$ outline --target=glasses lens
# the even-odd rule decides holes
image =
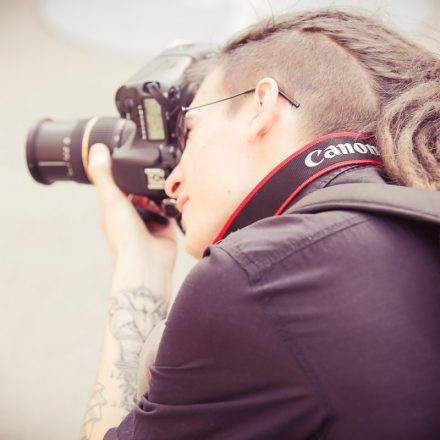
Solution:
[[[186,114],[184,111],[180,111],[177,120],[176,132],[177,140],[179,146],[182,152],[184,151],[186,142],[187,135],[186,122]]]

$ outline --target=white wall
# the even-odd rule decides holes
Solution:
[[[99,225],[99,206],[93,187],[71,183],[58,183],[49,187],[35,183],[28,173],[24,158],[24,146],[28,127],[44,116],[65,120],[96,115],[115,115],[114,94],[117,87],[143,64],[146,58],[175,38],[220,41],[232,32],[268,12],[270,3],[274,11],[284,10],[290,2],[278,0],[185,0],[150,1],[146,0],[49,0],[38,2],[31,0],[1,0],[0,5],[0,174],[1,215],[0,220],[0,440],[78,440],[82,416],[95,376],[112,268],[110,255]],[[386,16],[409,33],[421,33],[430,39],[439,30],[440,0],[359,1],[349,4],[364,6]],[[193,262],[181,253],[175,283],[176,288]],[[295,7],[304,8],[314,5],[337,5],[341,2],[295,1]]]
[[[87,42],[108,50],[139,54],[151,54],[175,39],[183,38],[194,41],[221,42],[228,36],[259,18],[273,13],[327,6],[342,6],[354,9],[368,9],[408,33],[432,34],[433,29],[440,27],[439,0],[354,0],[350,1],[306,0],[168,0],[161,2],[150,0],[130,0],[123,2],[116,0],[45,0],[40,3],[40,14],[49,27],[82,42]]]

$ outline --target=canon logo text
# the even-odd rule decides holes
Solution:
[[[310,152],[307,156],[305,160],[305,165],[308,167],[315,167],[321,164],[324,160],[333,158],[340,155],[347,155],[354,154],[355,152],[363,154],[370,154],[376,156],[380,156],[380,155],[376,147],[370,144],[366,144],[358,142],[354,143],[355,144],[347,143],[327,146],[324,150],[320,149],[314,150]]]

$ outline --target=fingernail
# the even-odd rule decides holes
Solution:
[[[99,160],[105,158],[107,155],[108,148],[106,145],[101,143],[98,143],[91,146],[89,153],[89,162]]]

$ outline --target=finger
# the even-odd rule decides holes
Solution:
[[[148,197],[134,194],[128,194],[128,199],[136,206],[140,207],[144,209],[152,212],[159,215],[164,215],[163,211],[161,209],[154,201],[149,198]]]
[[[98,143],[91,146],[89,154],[88,172],[100,195],[104,202],[108,202],[118,197],[123,197],[123,194],[117,186],[113,178],[111,167],[111,158],[109,148],[104,144]]]

